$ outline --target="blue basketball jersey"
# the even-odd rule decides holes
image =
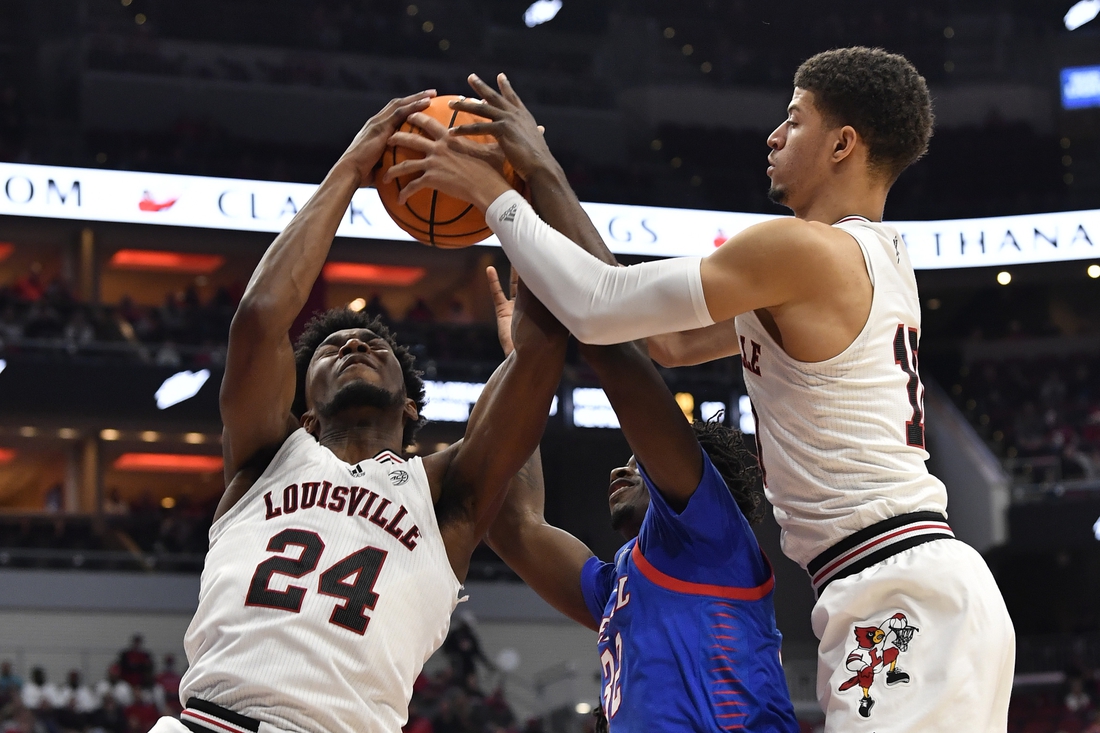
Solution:
[[[639,466],[652,499],[638,537],[620,548],[613,564],[591,558],[582,569],[582,589],[588,608],[600,625],[598,648],[602,669],[602,701],[612,731],[735,731],[798,733],[797,725],[780,659],[781,635],[775,627],[772,572],[746,520],[711,461],[704,452],[704,472],[698,488],[682,513],[672,510]]]

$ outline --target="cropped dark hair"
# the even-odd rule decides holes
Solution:
[[[406,396],[415,402],[418,414],[422,414],[426,401],[422,372],[415,368],[415,358],[406,347],[399,345],[388,328],[379,317],[345,308],[339,308],[316,314],[306,325],[295,345],[296,389],[292,412],[298,419],[306,410],[305,384],[307,372],[315,351],[326,338],[336,332],[349,329],[368,329],[388,343],[399,363],[403,373]],[[402,445],[407,446],[413,444],[417,432],[427,421],[421,416],[418,420],[405,422]]]
[[[891,183],[909,166],[925,154],[933,131],[933,116],[930,95],[925,80],[907,59],[879,48],[851,47],[822,52],[805,61],[796,72],[793,86],[813,92],[816,107],[832,124],[852,126],[867,143],[871,167],[884,173]]]
[[[758,524],[763,520],[765,508],[758,461],[754,452],[746,445],[743,434],[738,430],[722,425],[720,415],[708,421],[695,421],[692,426],[698,441],[724,480],[738,506],[750,524]]]

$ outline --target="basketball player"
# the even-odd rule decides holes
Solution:
[[[877,49],[845,48],[818,54],[798,68],[787,119],[768,137],[770,196],[795,214],[747,228],[706,258],[680,258],[619,268],[577,202],[526,109],[502,76],[500,95],[475,77],[470,82],[486,103],[457,103],[493,120],[454,131],[432,130],[435,140],[413,141],[427,156],[391,173],[426,172],[404,195],[428,185],[485,206],[489,222],[533,293],[583,342],[602,344],[649,337],[651,353],[667,365],[691,364],[740,353],[748,390],[756,410],[758,450],[767,494],[782,528],[784,552],[809,572],[818,598],[811,620],[819,645],[818,695],[829,731],[1005,731],[1013,669],[1015,632],[988,567],[974,550],[955,540],[946,519],[946,490],[926,469],[923,399],[917,361],[921,315],[915,278],[903,239],[882,220],[887,193],[901,172],[926,151],[933,124],[926,82],[906,59]],[[493,133],[520,176],[544,183],[535,203],[552,229],[482,161],[463,155],[453,138],[465,133]]]
[[[443,642],[473,550],[487,530],[506,485],[539,442],[563,365],[567,332],[523,290],[514,321],[516,349],[491,378],[470,416],[464,440],[424,459],[403,454],[421,423],[425,389],[410,353],[374,318],[340,308],[311,320],[294,351],[287,334],[320,273],[333,238],[357,188],[367,185],[390,135],[411,112],[425,108],[431,92],[392,101],[364,127],[305,206],[267,250],[252,277],[233,320],[221,396],[227,488],[215,514],[197,610],[184,641],[190,665],[181,683],[182,722],[163,717],[157,733],[205,733],[293,731],[316,733],[398,732],[405,722],[412,685],[424,662]]]
[[[607,347],[582,346],[582,352],[599,377],[635,455],[612,473],[608,490],[612,527],[627,539],[612,563],[600,562],[579,539],[544,522],[544,488],[538,451],[518,474],[486,539],[490,545],[548,604],[597,632],[602,671],[602,707],[611,731],[722,731],[737,729],[774,733],[799,731],[779,657],[781,637],[775,626],[772,571],[748,525],[761,519],[764,509],[754,457],[738,433],[715,422],[688,422],[647,356],[634,343]],[[508,351],[510,304],[490,271],[503,348]]]

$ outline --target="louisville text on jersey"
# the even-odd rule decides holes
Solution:
[[[279,496],[270,491],[265,493],[266,520],[306,510],[327,510],[337,514],[345,513],[349,517],[361,517],[380,527],[395,538],[410,551],[416,548],[420,531],[416,524],[407,529],[401,526],[409,513],[404,505],[397,505],[395,510],[391,501],[364,487],[333,486],[327,481],[288,485]]]

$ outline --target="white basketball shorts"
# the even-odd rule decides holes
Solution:
[[[973,548],[955,539],[939,539],[907,549],[853,575],[835,580],[825,587],[812,613],[812,626],[819,640],[817,697],[826,716],[825,733],[928,733],[932,732],[1005,733],[1014,670],[1015,638],[1013,626],[998,588],[984,560]]]

